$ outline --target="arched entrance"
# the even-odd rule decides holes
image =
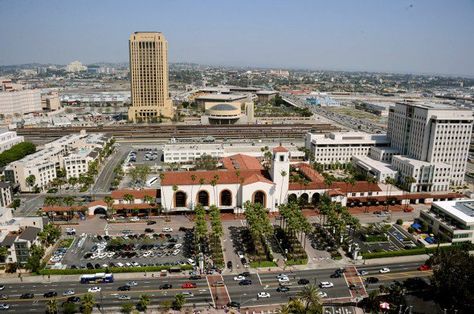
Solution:
[[[94,209],[94,215],[107,215],[107,210],[103,207],[98,207]]]
[[[203,206],[209,206],[209,193],[207,191],[203,190],[202,190],[198,192],[197,201],[197,203],[202,205]]]
[[[187,195],[182,191],[177,191],[175,194],[175,207],[186,207]]]
[[[297,198],[296,194],[293,193],[288,196],[288,200],[289,204],[291,202],[297,202]]]
[[[223,206],[232,206],[232,194],[229,190],[225,190],[220,193],[220,205]]]
[[[312,196],[311,203],[312,205],[317,206],[319,204],[320,200],[320,194],[318,193],[314,193]]]
[[[307,193],[303,193],[300,197],[300,204],[303,205],[307,205],[309,200],[309,195]]]
[[[266,196],[264,192],[262,191],[256,191],[253,196],[253,203],[258,203],[262,205],[264,207],[266,207]]]

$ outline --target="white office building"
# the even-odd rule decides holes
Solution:
[[[471,110],[440,104],[425,104],[397,103],[394,108],[390,109],[387,135],[391,142],[391,146],[399,150],[400,154],[409,158],[435,165],[428,172],[438,169],[446,169],[445,163],[451,166],[450,183],[456,185],[463,184],[473,124],[473,114]],[[419,191],[431,191],[435,189],[425,185],[415,189]],[[410,176],[420,179],[424,176],[412,171]],[[407,159],[402,162],[398,162],[393,166],[402,165],[407,165]],[[417,182],[417,184],[424,185],[425,183]]]
[[[329,165],[337,162],[342,163],[346,163],[350,162],[352,156],[368,156],[371,147],[386,147],[390,145],[386,135],[382,134],[369,134],[361,132],[335,132],[327,134],[315,134],[308,132],[305,137],[305,146],[314,156],[314,160],[321,164]]]
[[[22,136],[18,136],[16,132],[15,131],[1,130],[0,131],[0,153],[11,148],[13,146],[24,141],[24,137]]]
[[[441,236],[449,241],[453,243],[466,242],[474,243],[474,199],[470,199],[466,200],[444,201],[433,203],[429,212],[421,211],[419,218],[429,226],[434,234]]]
[[[377,179],[378,182],[385,182],[388,177],[393,179],[397,178],[397,171],[391,167],[390,163],[383,162],[378,160],[375,160],[367,156],[352,156],[352,162],[356,168],[368,174],[367,175]]]

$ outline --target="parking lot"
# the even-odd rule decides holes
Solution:
[[[157,233],[149,232],[138,233],[131,230],[124,229],[121,236],[84,235],[77,238],[62,259],[62,264],[67,266],[67,268],[98,268],[113,267],[168,266],[186,264],[192,264],[193,260],[189,260],[193,253],[193,236],[191,230],[174,230],[170,232],[161,232]]]
[[[140,165],[146,164],[147,165],[152,166],[161,164],[163,156],[163,154],[162,150],[157,147],[152,147],[148,148],[143,148],[133,149],[129,154],[129,156],[133,155],[131,152],[135,152],[135,157],[130,160],[133,164]]]

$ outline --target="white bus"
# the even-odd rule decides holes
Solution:
[[[146,186],[151,187],[158,179],[158,177],[153,177],[146,182]]]

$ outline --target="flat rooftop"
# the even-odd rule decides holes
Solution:
[[[445,212],[460,220],[464,221],[467,224],[474,224],[474,199],[467,200],[445,201],[435,202],[432,204],[441,209]]]

